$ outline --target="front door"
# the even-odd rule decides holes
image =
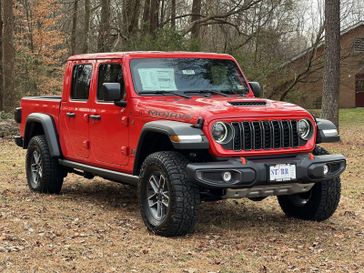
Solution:
[[[92,75],[92,64],[88,63],[74,63],[72,70],[72,79],[70,85],[69,97],[64,101],[62,103],[60,114],[60,126],[62,129],[62,135],[64,138],[65,147],[64,154],[67,158],[79,161],[89,157],[89,121],[88,117],[90,109],[90,86]]]
[[[91,153],[94,161],[99,165],[103,167],[116,168],[127,164],[129,157],[129,149],[128,142],[129,138],[128,133],[128,106],[124,107],[116,106],[113,101],[105,101],[102,91],[102,84],[108,82],[117,82],[121,84],[122,93],[125,99],[125,90],[123,77],[121,60],[111,60],[109,61],[99,61],[97,67],[97,85],[95,88],[97,94],[93,97],[94,99],[89,121]]]
[[[355,80],[356,80],[355,84],[356,102],[356,107],[364,107],[364,74],[357,74]]]

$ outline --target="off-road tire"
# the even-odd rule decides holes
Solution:
[[[308,197],[307,203],[303,205],[298,205],[293,201],[301,194],[278,196],[278,201],[280,206],[285,214],[290,217],[306,220],[317,221],[321,221],[325,220],[329,218],[333,215],[337,208],[340,200],[341,190],[341,186],[340,179],[341,178],[337,177],[330,180],[315,183],[311,190],[307,193],[303,193],[304,196]],[[326,155],[330,153],[320,146],[316,146],[313,152],[314,155]]]
[[[150,231],[158,235],[169,237],[174,236],[180,236],[191,232],[196,222],[198,206],[200,202],[200,196],[198,187],[189,179],[185,169],[188,162],[184,156],[177,152],[169,151],[163,151],[150,154],[145,160],[141,168],[140,177],[138,185],[138,197],[141,215],[145,224]],[[155,220],[152,216],[148,203],[148,195],[147,197],[149,178],[158,170],[165,176],[168,187],[169,195],[169,205],[164,219],[159,221]]]
[[[51,157],[47,141],[44,135],[38,135],[31,138],[29,143],[26,155],[26,172],[28,185],[31,190],[36,192],[43,193],[58,194],[60,193],[65,175],[64,169],[58,164],[57,160]],[[38,183],[34,183],[32,173],[32,159],[35,152],[40,155],[41,160],[42,174],[40,178],[38,178]]]

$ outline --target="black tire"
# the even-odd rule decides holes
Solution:
[[[190,181],[186,172],[186,166],[188,162],[184,156],[176,152],[170,151],[158,152],[149,155],[145,160],[141,169],[138,187],[138,196],[141,215],[145,224],[150,231],[158,235],[170,237],[184,235],[191,232],[196,222],[198,206],[200,201],[200,196],[198,187]],[[151,184],[152,177],[159,179],[159,188],[163,187],[160,192],[167,193],[169,201],[164,200],[168,204],[168,208],[164,206],[164,215],[162,215],[163,206],[161,203],[161,219],[158,218],[158,205],[156,211],[152,206],[155,202],[151,198],[153,194],[158,198],[158,194],[156,194]],[[162,203],[164,196],[160,195],[161,200],[158,201]]]
[[[290,217],[306,220],[317,221],[322,221],[331,217],[337,209],[340,200],[341,188],[340,178],[338,177],[333,179],[316,183],[309,192],[282,196],[278,196],[278,201],[280,206],[285,214]],[[316,146],[313,152],[314,155],[325,155],[330,153],[320,146]]]
[[[57,160],[51,157],[50,154],[47,141],[44,135],[39,135],[33,137],[30,141],[28,147],[26,157],[26,172],[28,185],[31,190],[37,192],[43,193],[58,194],[60,193],[65,175],[64,169],[58,164]],[[40,158],[40,161],[37,161],[36,158]]]

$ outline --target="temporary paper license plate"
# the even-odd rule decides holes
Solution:
[[[271,165],[270,168],[269,172],[270,174],[270,181],[286,181],[295,180],[296,178],[296,165],[288,164],[278,164],[276,165]]]

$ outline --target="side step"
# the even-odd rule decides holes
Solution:
[[[72,161],[60,159],[58,161],[60,165],[70,168],[78,170],[82,170],[82,171],[96,175],[104,178],[110,180],[117,182],[124,183],[136,186],[140,177],[136,176],[119,172],[101,168],[84,164]]]

